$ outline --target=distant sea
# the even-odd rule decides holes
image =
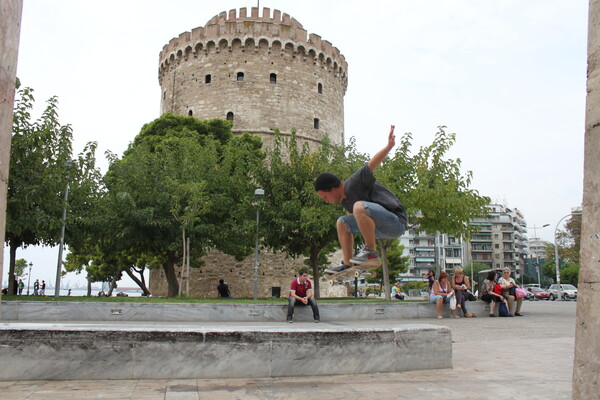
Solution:
[[[141,290],[133,290],[129,289],[123,290],[117,288],[113,290],[112,297],[115,297],[117,293],[122,292],[126,293],[130,297],[141,296]],[[76,288],[71,290],[71,296],[87,296],[87,289],[83,288]],[[47,288],[45,292],[45,296],[54,296],[54,288]],[[91,295],[96,297],[102,289],[100,288],[92,288]],[[60,296],[68,296],[68,289],[60,289]],[[27,287],[25,287],[23,291],[23,295],[26,295],[27,291]],[[30,286],[30,295],[33,295],[33,290]]]

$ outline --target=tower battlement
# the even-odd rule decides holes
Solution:
[[[228,12],[222,12],[210,19],[204,27],[198,27],[190,31],[182,33],[177,37],[172,39],[163,48],[159,56],[160,63],[159,78],[165,68],[183,57],[196,56],[202,51],[208,52],[213,48],[217,51],[224,49],[231,49],[232,44],[237,38],[241,43],[241,49],[245,51],[258,50],[261,40],[266,41],[270,51],[278,51],[290,50],[295,57],[316,59],[319,64],[329,69],[342,79],[346,80],[347,63],[341,52],[328,41],[324,40],[318,35],[313,33],[309,34],[297,20],[278,10],[274,10],[271,16],[271,8],[264,8],[260,17],[258,8],[253,7],[249,16],[246,8],[240,8],[239,13],[234,9]],[[249,38],[259,38],[249,42]]]

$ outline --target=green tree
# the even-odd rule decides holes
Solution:
[[[456,141],[456,133],[447,133],[444,126],[440,126],[432,144],[420,148],[416,154],[412,155],[412,134],[406,133],[400,139],[393,157],[386,158],[375,172],[376,178],[398,196],[406,209],[410,226],[417,226],[419,230],[430,232],[443,232],[458,237],[468,238],[475,229],[468,222],[473,218],[487,215],[486,206],[490,200],[471,187],[472,181],[472,172],[467,170],[464,174],[461,170],[461,160],[448,158],[447,154]],[[385,243],[380,240],[382,252],[382,265],[386,269]],[[387,297],[390,291],[387,283],[385,290]]]
[[[444,126],[440,126],[431,145],[420,148],[415,155],[411,155],[412,136],[409,132],[403,135],[393,157],[385,159],[381,167],[375,171],[378,180],[399,196],[407,211],[409,221],[414,225],[418,225],[420,230],[430,232],[442,232],[458,237],[469,238],[476,228],[468,224],[470,219],[485,216],[487,212],[486,206],[490,200],[471,187],[472,181],[472,171],[461,172],[461,159],[446,158],[456,139],[456,133],[447,133]]]
[[[399,239],[398,239],[388,241],[390,242],[387,253],[388,270],[389,278],[388,282],[393,283],[397,282],[398,275],[407,271],[408,269],[410,257],[408,256],[403,256],[404,246],[399,244]],[[372,275],[366,277],[367,282],[384,284],[383,271],[383,266],[381,266],[368,272]]]
[[[566,284],[571,284],[575,286],[579,285],[578,284],[578,280],[580,267],[579,264],[570,263],[566,263],[565,267],[561,269],[561,283]]]
[[[15,261],[15,269],[14,273],[15,279],[22,278],[28,265],[27,261],[22,258]]]
[[[184,236],[191,239],[191,260],[198,266],[194,261],[212,249],[217,249],[241,259],[252,252],[254,224],[252,202],[254,193],[253,172],[261,165],[263,158],[260,139],[249,135],[232,136],[230,122],[219,120],[201,121],[194,118],[166,114],[144,127],[120,160],[113,157],[105,181],[108,192],[103,202],[104,211],[101,217],[105,224],[111,227],[113,251],[127,251],[128,269],[134,259],[151,258],[161,265],[166,275],[169,298],[178,295],[179,285],[175,270],[175,264],[182,265]]]
[[[43,245],[52,246],[57,244],[60,238],[60,228],[62,224],[62,211],[65,206],[63,199],[67,183],[74,176],[85,177],[85,169],[89,167],[89,152],[94,146],[89,144],[83,152],[87,158],[73,167],[69,167],[72,156],[72,128],[68,125],[61,125],[58,120],[58,102],[56,97],[50,98],[44,111],[37,120],[32,121],[31,111],[34,104],[33,90],[29,88],[18,89],[13,118],[10,170],[7,199],[6,238],[10,253],[9,279],[11,291],[14,283],[16,254],[18,248],[34,245]],[[70,197],[76,202],[86,203],[80,196],[79,185],[83,181],[73,181],[72,185],[75,195]]]
[[[581,238],[581,227],[582,215],[573,215],[564,223],[564,228],[557,231],[556,235],[556,239],[558,247],[558,254],[560,261],[561,279],[561,283],[566,283],[563,279],[563,270],[570,266],[569,274],[573,275],[575,271],[579,272],[579,258]],[[549,242],[545,242],[544,247],[546,263],[542,266],[541,273],[545,276],[551,278],[553,282],[556,282],[555,244]]]
[[[325,256],[335,250],[337,242],[336,222],[341,213],[339,207],[326,204],[315,194],[313,182],[320,173],[326,171],[342,176],[348,176],[366,162],[366,157],[357,153],[353,140],[348,147],[332,145],[326,136],[316,152],[311,152],[307,144],[300,146],[294,132],[291,137],[284,137],[277,131],[273,148],[266,151],[268,161],[257,177],[259,186],[265,190],[264,207],[261,213],[264,221],[261,225],[264,246],[274,250],[284,251],[292,257],[305,256],[307,264],[311,267],[315,285],[315,293],[319,297],[319,278],[321,271],[326,265]]]

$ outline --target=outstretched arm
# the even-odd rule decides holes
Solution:
[[[369,160],[368,165],[369,169],[372,171],[382,162],[389,153],[395,144],[395,137],[394,132],[395,126],[391,124],[390,132],[388,138],[388,143],[383,149],[378,152]]]

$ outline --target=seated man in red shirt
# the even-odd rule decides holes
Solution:
[[[320,319],[318,307],[315,299],[313,295],[313,291],[311,282],[308,278],[308,274],[306,270],[300,270],[298,277],[291,282],[290,293],[288,307],[287,322],[292,323],[293,321],[294,306],[297,304],[304,306],[310,304],[313,312],[313,316],[315,323],[319,323]]]

